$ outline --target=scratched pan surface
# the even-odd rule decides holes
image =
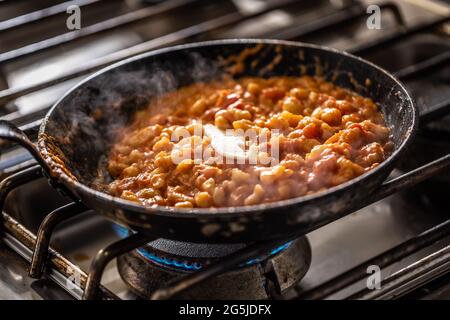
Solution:
[[[59,100],[49,112],[41,127],[38,147],[49,168],[51,179],[94,210],[123,225],[150,235],[184,241],[221,243],[232,242],[250,242],[264,239],[284,237],[291,234],[300,234],[333,219],[340,213],[359,203],[378,188],[393,168],[395,161],[404,149],[414,132],[417,124],[417,111],[411,98],[403,86],[387,72],[366,61],[345,53],[307,44],[267,40],[226,40],[178,46],[151,52],[114,65],[97,73],[81,83]],[[108,151],[116,136],[117,129],[127,124],[132,118],[135,111],[145,107],[151,98],[170,90],[198,81],[205,81],[222,76],[225,72],[235,77],[247,76],[312,75],[318,74],[335,83],[369,97],[379,104],[391,129],[396,151],[389,158],[374,170],[348,182],[316,194],[262,205],[240,207],[205,209],[178,209],[162,207],[149,208],[111,196],[101,190],[111,179],[105,168]]]

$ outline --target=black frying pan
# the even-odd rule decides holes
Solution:
[[[64,95],[52,108],[41,125],[37,148],[16,128],[6,122],[0,123],[0,137],[18,142],[28,149],[43,167],[51,183],[98,212],[125,226],[149,235],[183,241],[220,243],[229,242],[249,242],[304,233],[335,219],[350,209],[360,205],[371,196],[381,192],[381,186],[416,130],[418,115],[414,102],[402,84],[387,72],[367,61],[343,52],[307,44],[269,40],[226,40],[185,45],[154,51],[129,59],[97,72]],[[286,75],[297,76],[303,73],[322,76],[340,86],[348,88],[371,98],[380,105],[392,134],[395,150],[391,156],[375,169],[343,184],[315,194],[267,204],[241,207],[202,209],[179,209],[164,207],[149,208],[109,195],[101,190],[110,178],[106,170],[107,155],[118,129],[130,121],[135,111],[146,106],[151,98],[167,91],[198,81],[207,81],[225,74],[231,72],[233,77],[248,76],[273,76]]]

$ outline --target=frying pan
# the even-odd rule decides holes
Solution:
[[[182,241],[210,243],[249,243],[254,241],[281,238],[304,233],[335,219],[344,212],[360,205],[370,196],[377,193],[415,132],[418,121],[418,112],[412,99],[402,84],[386,71],[367,61],[347,53],[309,44],[272,40],[221,40],[172,47],[150,52],[115,64],[96,73],[80,83],[63,96],[49,111],[40,128],[37,147],[32,144],[24,134],[10,123],[4,121],[0,123],[0,137],[15,141],[27,148],[40,164],[53,186],[75,199],[120,224],[147,235]],[[186,209],[159,206],[147,207],[107,194],[104,187],[111,179],[106,169],[107,155],[119,129],[131,121],[134,113],[145,107],[151,99],[165,92],[199,81],[207,81],[226,74],[236,78],[244,76],[298,76],[304,74],[322,76],[327,80],[371,98],[379,104],[391,133],[395,147],[393,153],[375,169],[345,183],[314,194],[277,202],[250,206],[202,209],[198,208]]]

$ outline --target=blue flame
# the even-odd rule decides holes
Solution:
[[[187,271],[194,271],[201,270],[205,266],[197,262],[193,263],[182,261],[175,259],[171,258],[161,257],[142,249],[138,249],[137,252],[146,258],[157,264]],[[238,267],[250,266],[261,262],[268,258],[273,256],[286,249],[293,243],[291,241],[273,249],[268,255],[264,255],[263,257],[251,259],[244,263]],[[131,231],[126,228],[116,224],[113,224],[113,227],[117,234],[122,238],[127,237]]]
[[[120,238],[125,238],[129,236],[130,232],[130,230],[124,227],[114,223],[112,223],[112,227],[116,233]]]
[[[270,254],[261,258],[256,258],[249,260],[246,262],[240,265],[241,266],[247,266],[256,264],[261,262],[268,258],[273,256],[282,251],[288,248],[292,243],[292,241],[288,242],[275,248],[269,253]]]
[[[163,257],[159,257],[145,250],[139,249],[141,250],[137,249],[138,253],[142,255],[146,258],[158,264],[162,264],[163,265],[191,271],[194,270],[199,270],[203,268],[203,266],[199,263],[194,263],[182,262],[175,259],[171,259]]]
[[[292,241],[289,242],[284,244],[272,250],[270,253],[271,256],[276,254],[286,249],[291,245]]]

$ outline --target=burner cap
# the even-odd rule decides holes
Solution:
[[[171,255],[180,256],[188,258],[220,258],[228,255],[232,253],[245,247],[245,244],[206,244],[192,243],[176,241],[165,239],[158,239],[147,244],[147,248],[151,248],[155,250],[163,252]]]

